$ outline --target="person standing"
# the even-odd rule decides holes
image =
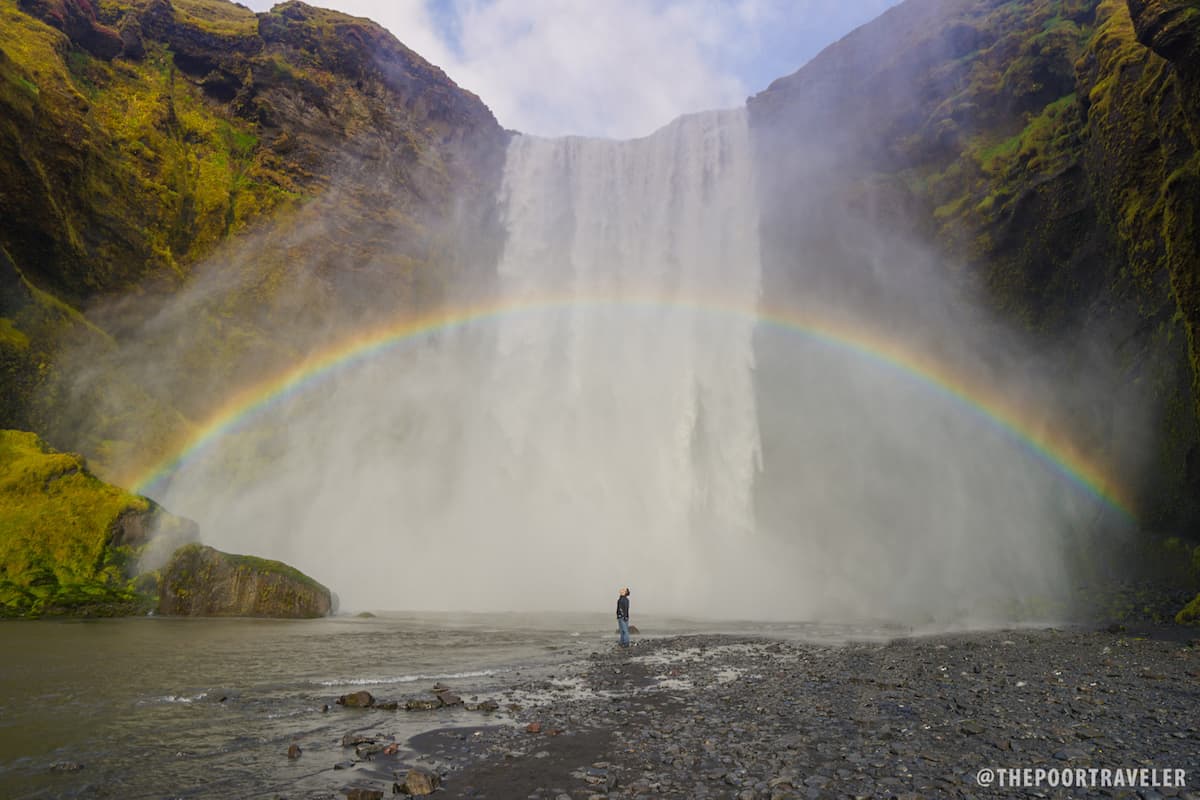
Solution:
[[[629,632],[629,601],[630,589],[626,587],[620,591],[617,603],[616,613],[620,637],[620,647],[628,647],[630,643]]]

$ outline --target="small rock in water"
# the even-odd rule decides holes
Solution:
[[[369,789],[358,787],[344,789],[343,792],[346,796],[346,800],[382,800],[384,793],[382,790]]]
[[[459,696],[448,691],[445,691],[439,694],[439,698],[443,706],[450,706],[461,705],[463,701]]]
[[[392,701],[380,702],[376,703],[373,707],[380,710],[395,711],[399,709],[399,702],[394,700]]]
[[[364,690],[340,696],[337,700],[337,704],[349,707],[365,708],[370,707],[374,704],[374,698],[370,693]]]
[[[287,750],[287,757],[290,759],[296,759],[300,757],[302,753],[302,750],[298,744],[292,743]]]
[[[408,795],[422,796],[432,794],[440,782],[439,776],[425,770],[414,768],[407,773],[401,790]]]
[[[419,711],[432,710],[440,707],[441,703],[440,699],[435,695],[428,695],[409,699],[405,703],[405,709],[408,711]]]
[[[357,619],[358,618],[366,619],[370,618],[374,618],[377,616],[371,612],[367,611],[362,611],[355,615]]]
[[[347,733],[342,738],[342,747],[351,747],[363,744],[373,744],[379,740],[375,737],[352,733]]]
[[[70,761],[59,761],[50,765],[50,771],[57,772],[62,772],[66,773],[71,772],[77,772],[83,769],[84,765],[82,763]]]
[[[542,727],[540,722],[532,722],[527,725],[525,729],[527,733],[536,734],[541,732]]]
[[[476,708],[481,711],[490,713],[498,710],[499,704],[495,701],[490,699],[479,703]]]

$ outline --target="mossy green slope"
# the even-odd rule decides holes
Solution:
[[[53,451],[33,433],[7,430],[0,431],[0,616],[60,613],[126,613],[146,603],[131,586],[129,569],[139,542],[127,536],[127,530],[136,519],[141,524],[155,511],[150,501],[104,483],[89,472],[81,456]]]

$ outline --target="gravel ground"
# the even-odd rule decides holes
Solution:
[[[488,798],[771,798],[1068,796],[1200,798],[1200,639],[1189,640],[1186,630],[1163,628],[1148,635],[1057,629],[986,632],[835,645],[716,636],[693,636],[645,640],[626,650],[614,648],[521,680],[498,697],[506,722],[433,731],[408,742],[406,750],[441,776],[436,796]],[[1036,779],[1038,769],[1049,770],[1039,786],[1011,786],[1011,781]],[[1050,783],[1081,778],[1095,786],[1065,788]]]

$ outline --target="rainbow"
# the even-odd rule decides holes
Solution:
[[[654,312],[677,310],[720,315],[791,332],[908,375],[931,390],[966,407],[1013,438],[1047,466],[1130,520],[1135,519],[1134,502],[1102,462],[1079,449],[1067,435],[1039,424],[999,394],[925,355],[860,325],[832,319],[762,308],[747,309],[720,303],[666,301],[662,299],[580,300],[579,298],[475,307],[410,318],[350,335],[269,378],[236,392],[171,449],[168,455],[121,483],[139,494],[153,491],[162,481],[223,436],[266,409],[306,390],[319,380],[432,334],[484,323],[512,315],[545,313],[580,307],[602,309],[641,309]]]

